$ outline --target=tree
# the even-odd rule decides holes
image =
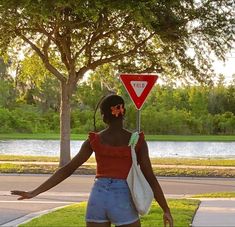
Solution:
[[[26,99],[26,104],[37,104],[42,110],[44,112],[49,111],[47,110],[52,109],[55,111],[59,111],[59,83],[48,70],[46,70],[41,60],[36,53],[31,56],[26,56],[21,62],[18,67],[18,72],[16,76],[16,83],[19,90],[21,96],[30,98],[29,103]]]
[[[46,68],[59,80],[61,89],[61,155],[60,166],[70,161],[70,99],[79,80],[83,78],[84,74],[90,70],[94,70],[105,63],[115,63],[119,71],[132,72],[157,72],[167,75],[170,71],[176,78],[187,76],[202,82],[208,80],[211,73],[211,63],[208,59],[208,53],[213,52],[222,60],[227,50],[231,48],[234,37],[233,29],[234,21],[234,0],[207,0],[203,1],[185,0],[138,0],[134,1],[116,0],[112,1],[104,0],[23,0],[19,1],[13,0],[2,0],[0,6],[0,47],[2,54],[18,51],[20,47],[30,55],[29,47],[35,51],[43,62]],[[190,46],[194,51],[194,56],[190,57],[187,53]],[[60,62],[59,66],[53,62]]]

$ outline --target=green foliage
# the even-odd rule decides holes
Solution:
[[[233,98],[234,94],[233,83],[228,86],[221,84],[210,87],[194,86],[187,86],[175,87],[170,84],[164,85],[158,85],[154,87],[149,96],[141,111],[141,128],[147,134],[160,135],[164,134],[187,135],[208,135],[212,134],[229,135],[235,134],[235,112],[233,106]],[[27,93],[24,94],[22,88],[27,87],[28,80],[18,78],[18,84],[17,88],[11,87],[10,94],[12,89],[16,90],[15,94],[18,94],[18,104],[11,105],[11,109],[6,103],[0,108],[0,133],[15,132],[33,133],[54,132],[59,132],[60,123],[58,107],[49,104],[46,108],[44,102],[48,103],[53,100],[54,95],[58,92],[52,85],[47,87],[45,84],[50,84],[50,78],[44,77],[45,82],[40,83],[27,91],[32,91],[31,96]],[[126,102],[126,107],[125,126],[131,130],[135,130],[136,126],[136,110],[132,102],[117,77],[111,77],[116,73],[112,65],[105,65],[95,72],[84,82],[80,84],[72,98],[71,129],[71,133],[84,134],[94,129],[93,122],[94,112],[97,104],[102,96],[114,91],[123,96]],[[96,125],[98,131],[105,127],[98,108],[96,115]],[[47,91],[50,94],[46,100],[40,99]],[[218,107],[219,102],[221,110],[215,111]]]
[[[166,77],[171,72],[177,79],[180,71],[181,77],[194,78],[200,82],[209,80],[212,71],[208,53],[212,52],[222,60],[227,50],[231,49],[234,38],[233,26],[234,22],[234,4],[232,0],[219,1],[215,0],[197,1],[165,1],[151,0],[143,1],[139,0],[133,1],[84,0],[54,1],[42,0],[38,1],[28,0],[19,1],[11,0],[2,0],[0,7],[0,49],[2,53],[15,50],[11,46],[16,46],[16,51],[23,46],[26,51],[26,43],[36,51],[48,70],[54,74],[60,81],[75,78],[74,84],[90,69],[92,70],[106,63],[115,62],[119,71],[134,72],[163,72]],[[52,60],[60,55],[60,65],[56,64]],[[190,57],[187,53],[189,46],[195,55]]]
[[[16,80],[17,86],[19,90],[19,99],[28,104],[36,104],[41,109],[45,112],[50,109],[59,110],[60,94],[59,90],[60,86],[59,83],[44,67],[42,62],[36,54],[25,57],[25,59],[21,62]]]
[[[0,132],[3,133],[7,133],[12,131],[12,127],[11,114],[9,110],[4,108],[0,108]]]
[[[15,90],[12,78],[4,77],[5,76],[0,76],[0,107],[13,108],[11,107],[15,105],[16,93],[16,88]]]
[[[5,108],[0,108],[0,132],[2,133],[13,132],[30,133],[51,132],[58,132],[59,130],[59,114],[57,113],[52,112],[42,115],[41,111],[38,108],[31,105],[24,105],[22,104],[12,110],[4,109]]]

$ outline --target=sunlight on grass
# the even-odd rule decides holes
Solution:
[[[82,203],[71,205],[53,212],[34,219],[28,223],[20,225],[20,227],[48,227],[46,226],[55,227],[85,227],[85,213],[87,202],[82,202]],[[195,212],[199,204],[199,200],[177,199],[169,199],[168,202],[171,208],[172,214],[174,218],[175,223],[175,227],[189,226],[192,221]],[[142,227],[147,227],[162,226],[162,209],[158,206],[156,202],[153,202],[151,210],[149,214],[141,218]]]
[[[215,193],[210,193],[200,194],[192,196],[192,198],[235,198],[235,192],[213,192]]]

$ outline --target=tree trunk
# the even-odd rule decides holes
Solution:
[[[59,166],[61,167],[68,163],[71,159],[70,152],[70,112],[71,114],[70,105],[70,90],[69,92],[70,86],[65,82],[61,82],[61,97],[60,116],[60,161]]]

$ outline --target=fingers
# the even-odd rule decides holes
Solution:
[[[166,219],[164,219],[164,227],[168,227],[167,226],[171,227],[171,226],[170,222]]]
[[[24,191],[13,190],[12,192],[11,190],[11,195],[16,195],[21,196],[16,200],[20,200],[27,199],[28,198],[27,193]]]
[[[168,227],[173,227],[173,220],[171,216],[172,215],[164,214],[163,217],[164,227],[170,226]]]
[[[13,195],[18,195],[22,193],[24,191],[12,190],[11,193]]]

